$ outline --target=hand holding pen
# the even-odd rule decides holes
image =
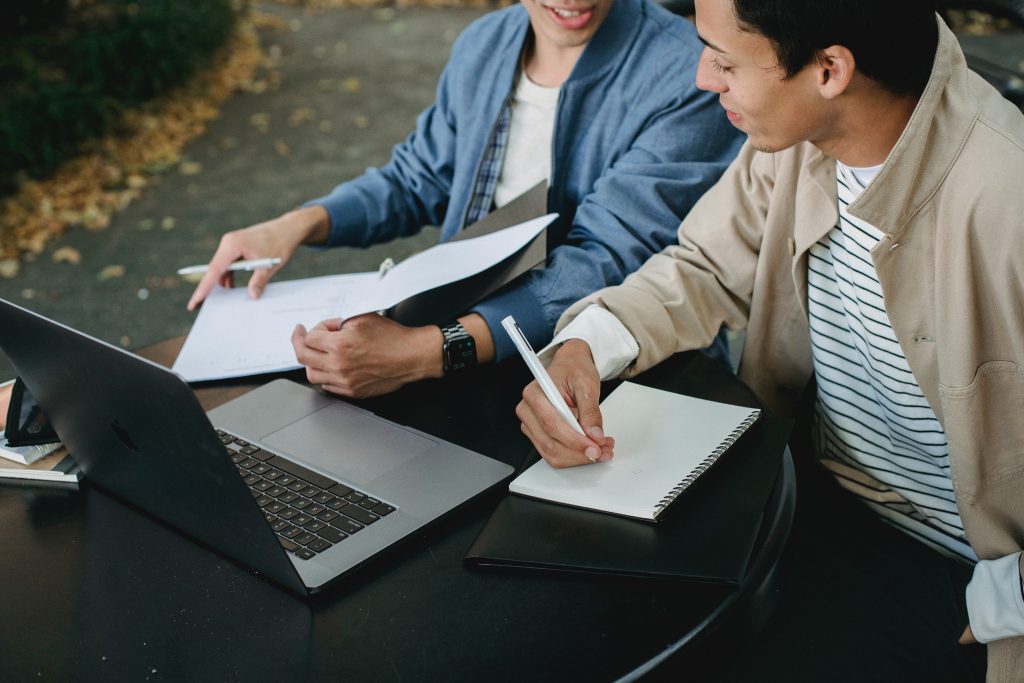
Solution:
[[[250,272],[256,270],[272,268],[282,263],[282,259],[278,257],[265,258],[234,261],[228,266],[227,270],[234,272],[243,271]],[[209,269],[209,265],[194,265],[181,268],[177,270],[177,275],[184,275],[205,274]]]
[[[591,356],[589,346],[581,340],[571,340],[562,345],[550,366],[545,369],[510,315],[502,323],[537,380],[526,387],[516,412],[521,422],[521,428],[544,459],[555,468],[607,461],[613,457],[614,439],[603,434],[601,413],[598,404],[600,396],[600,378]]]
[[[261,296],[268,282],[287,262],[300,245],[324,243],[328,232],[328,218],[325,210],[318,206],[312,206],[287,213],[276,219],[224,234],[214,255],[207,266],[199,266],[196,271],[206,269],[188,303],[188,310],[194,310],[205,298],[217,283],[225,287],[233,286],[233,276],[236,271],[252,271],[248,286],[249,298],[257,299]]]

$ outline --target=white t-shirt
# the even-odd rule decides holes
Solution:
[[[500,208],[543,180],[550,180],[552,138],[560,88],[540,86],[530,81],[523,68],[510,104],[510,119],[507,143],[501,171],[495,188],[494,201],[496,207]]]

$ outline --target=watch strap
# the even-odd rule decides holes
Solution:
[[[444,338],[444,343],[446,344],[451,341],[464,337],[470,336],[462,323],[457,320],[455,320],[440,327],[442,333]]]

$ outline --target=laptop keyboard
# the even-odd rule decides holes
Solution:
[[[233,462],[284,548],[304,561],[312,558],[395,511],[395,507],[360,491],[326,477],[218,429],[217,433]]]

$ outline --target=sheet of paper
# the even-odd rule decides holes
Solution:
[[[368,287],[364,295],[351,302],[354,307],[345,311],[348,316],[388,309],[411,296],[479,273],[507,258],[525,246],[556,218],[558,214],[550,214],[479,237],[442,243],[411,256],[394,267],[384,278]]]
[[[217,286],[204,302],[190,332],[172,369],[188,381],[203,381],[282,371],[298,368],[290,338],[295,325],[302,324],[308,328],[323,320],[340,316],[369,285],[373,285],[378,279],[377,273],[359,273],[270,282],[260,300],[251,300],[245,287],[226,289]]]

